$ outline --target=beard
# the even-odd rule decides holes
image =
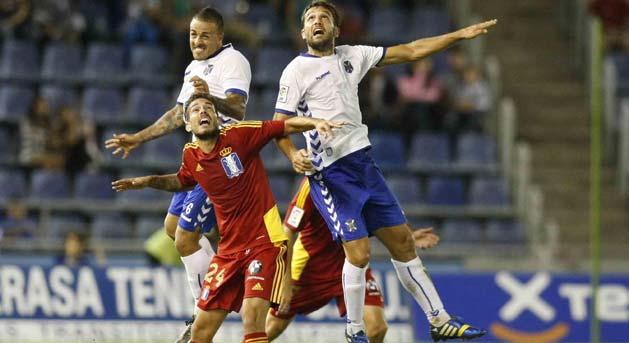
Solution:
[[[210,140],[215,138],[218,137],[219,132],[218,128],[216,128],[212,130],[204,133],[198,134],[196,133],[194,134],[197,139],[202,140]]]
[[[314,50],[319,51],[328,51],[333,49],[334,45],[334,40],[331,36],[329,39],[326,39],[318,41],[314,41],[314,39],[307,41],[307,45]]]

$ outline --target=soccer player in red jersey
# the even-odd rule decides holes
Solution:
[[[319,309],[335,299],[340,316],[345,316],[346,312],[341,277],[345,256],[342,246],[334,241],[325,221],[319,213],[310,196],[310,186],[307,178],[304,178],[297,193],[289,204],[284,221],[285,230],[289,238],[289,258],[292,254],[290,268],[292,297],[289,306],[281,304],[279,308],[271,309],[266,324],[266,332],[270,342],[278,337],[289,325],[297,314],[306,315]],[[388,328],[384,315],[384,300],[378,285],[369,268],[366,273],[365,311],[364,316],[366,332],[371,343],[382,343]],[[439,237],[429,229],[421,229],[413,232],[416,248],[430,248],[438,243]]]
[[[148,187],[174,192],[193,188],[197,183],[203,188],[214,205],[221,239],[219,243],[218,252],[212,259],[203,283],[202,295],[196,305],[200,310],[193,324],[191,342],[210,342],[229,312],[242,310],[245,343],[266,343],[265,318],[271,304],[279,304],[282,298],[282,285],[286,270],[285,242],[287,238],[283,230],[279,213],[259,153],[263,146],[276,137],[315,129],[325,137],[330,137],[333,129],[341,127],[344,123],[301,117],[297,117],[284,121],[246,121],[220,128],[214,104],[207,94],[194,94],[186,103],[184,115],[188,118],[188,124],[198,140],[184,146],[182,166],[177,174],[145,176],[114,181],[111,188],[118,191]]]

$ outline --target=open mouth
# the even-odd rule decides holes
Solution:
[[[322,35],[324,35],[325,31],[322,29],[315,29],[313,33],[313,36],[316,37]]]
[[[200,120],[199,124],[202,125],[208,125],[210,124],[210,120],[208,118],[204,118]]]

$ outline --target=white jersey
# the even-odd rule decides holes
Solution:
[[[366,46],[337,46],[333,55],[321,57],[303,53],[291,61],[284,70],[280,80],[279,91],[275,111],[281,113],[292,115],[309,116],[329,120],[344,120],[350,123],[336,132],[333,139],[326,141],[321,141],[318,134],[315,130],[304,133],[315,167],[320,168],[328,166],[337,160],[351,153],[370,146],[367,126],[362,123],[362,115],[359,108],[358,89],[359,83],[368,71],[379,63],[385,55],[386,48]]]
[[[248,97],[251,80],[251,71],[249,62],[241,53],[233,48],[231,44],[227,44],[222,47],[213,54],[208,59],[202,60],[193,60],[185,70],[183,83],[176,103],[184,104],[194,92],[194,88],[190,80],[193,76],[198,76],[207,82],[210,95],[223,99],[226,98],[226,93],[235,93]],[[235,120],[218,112],[222,124],[228,123]]]

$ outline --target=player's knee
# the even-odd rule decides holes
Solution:
[[[347,255],[347,259],[352,265],[363,268],[364,267],[369,263],[370,255],[370,254],[369,250],[364,251],[362,250],[358,250],[360,251],[355,251],[350,254]]]
[[[395,245],[395,248],[390,252],[392,256],[395,260],[402,261],[407,261],[417,257],[414,240],[410,231],[405,231],[404,234],[399,235],[399,237]]]
[[[379,322],[371,323],[371,325],[367,327],[367,332],[369,340],[369,342],[374,343],[382,343],[387,332],[388,328],[388,326],[386,322],[382,321],[377,321]]]
[[[287,325],[284,320],[275,317],[269,314],[267,317],[267,319],[265,327],[265,331],[267,335],[269,342],[273,340],[279,336],[285,329]]]

